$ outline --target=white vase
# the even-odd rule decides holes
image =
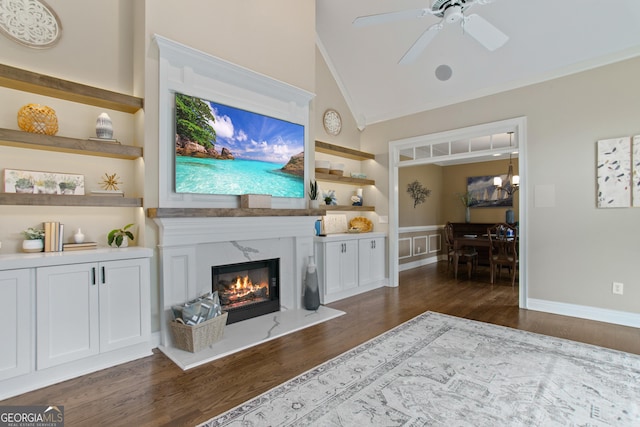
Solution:
[[[23,240],[22,247],[23,252],[29,253],[33,253],[42,252],[44,248],[44,244],[42,239],[35,239],[31,240]]]
[[[309,200],[309,209],[319,209],[319,200],[315,199],[317,200]]]
[[[96,121],[96,137],[103,139],[112,139],[113,135],[113,128],[112,121],[108,114],[103,112],[98,117]]]
[[[77,231],[74,235],[74,242],[77,243],[83,243],[85,238],[85,236],[82,232],[80,228],[79,227]]]

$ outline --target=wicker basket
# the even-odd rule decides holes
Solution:
[[[55,135],[58,131],[58,121],[55,111],[49,107],[37,104],[27,104],[18,111],[18,126],[24,131],[34,133],[50,135]]]
[[[213,318],[209,320],[193,326],[186,325],[175,321],[170,322],[174,346],[180,349],[194,353],[199,351],[209,346],[222,338],[227,319],[228,313],[223,311],[222,315]]]

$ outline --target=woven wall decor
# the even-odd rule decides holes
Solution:
[[[51,135],[55,135],[58,130],[58,121],[55,111],[50,107],[37,104],[27,104],[18,111],[18,126],[23,130],[27,132]]]

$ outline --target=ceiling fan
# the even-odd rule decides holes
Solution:
[[[354,26],[360,27],[429,16],[434,16],[442,18],[439,22],[430,26],[414,43],[399,61],[399,64],[407,64],[416,60],[423,51],[445,25],[460,22],[464,33],[468,34],[489,50],[493,51],[504,45],[508,41],[509,37],[476,13],[467,16],[463,13],[475,4],[485,5],[494,0],[434,0],[431,7],[393,12],[357,17],[353,22]]]

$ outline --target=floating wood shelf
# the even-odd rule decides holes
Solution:
[[[105,207],[143,207],[143,198],[132,198],[113,196],[92,196],[70,195],[25,194],[21,193],[0,193],[0,205],[16,205],[39,206],[82,206]]]
[[[103,142],[85,139],[80,139],[31,133],[22,131],[0,128],[0,145],[60,152],[126,159],[134,159],[142,157],[142,148],[138,147],[107,142]]]
[[[315,175],[316,180],[325,181],[339,182],[347,184],[362,185],[376,185],[374,180],[358,178],[347,177],[324,173],[320,173],[316,172]]]
[[[341,205],[320,205],[320,209],[327,211],[375,211],[375,206],[363,206]]]
[[[0,63],[0,85],[9,88],[81,103],[129,113],[134,113],[143,108],[144,102],[142,98],[98,88],[12,67]]]
[[[324,209],[278,209],[256,208],[149,208],[146,215],[150,218],[185,218],[208,217],[257,217],[280,216],[320,216],[324,214]]]
[[[357,150],[328,143],[319,141],[315,141],[315,151],[326,154],[334,155],[355,160],[370,160],[375,159],[375,155]]]

